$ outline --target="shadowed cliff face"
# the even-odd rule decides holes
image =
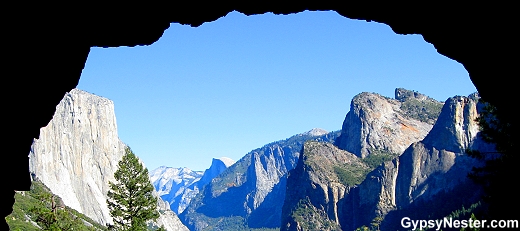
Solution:
[[[268,1],[255,4],[244,2],[216,2],[205,4],[187,2],[174,7],[157,4],[104,5],[100,7],[94,4],[77,7],[52,4],[46,2],[29,4],[12,2],[6,7],[16,16],[2,27],[6,46],[2,53],[11,88],[25,95],[14,100],[7,100],[5,108],[14,113],[4,113],[5,121],[10,121],[6,127],[7,138],[4,142],[10,156],[2,162],[0,175],[5,176],[0,192],[3,201],[0,214],[4,216],[10,213],[14,190],[29,190],[30,182],[27,154],[34,138],[39,138],[39,129],[50,121],[57,105],[65,93],[76,87],[91,46],[107,47],[149,45],[158,40],[170,23],[181,23],[195,26],[214,20],[234,10],[250,15],[271,12],[278,14],[296,13],[305,10],[334,10],[347,18],[387,23],[397,34],[420,34],[442,54],[463,64],[483,99],[497,106],[506,120],[516,127],[515,108],[509,106],[509,99],[516,97],[513,88],[515,79],[511,77],[511,73],[516,73],[516,60],[511,58],[511,48],[517,47],[516,31],[512,30],[518,23],[515,6],[501,3],[476,4],[432,3],[413,4],[401,3],[374,4],[370,2],[357,2],[339,6],[321,1],[313,2],[300,2],[288,5]],[[2,99],[12,99],[12,91],[2,91]]]
[[[492,145],[486,144],[478,137],[478,126],[475,120],[478,115],[479,104],[477,95],[471,95],[468,97],[457,96],[448,99],[445,104],[437,122],[434,127],[423,141],[415,143],[408,148],[399,159],[401,166],[399,176],[397,180],[398,194],[396,199],[399,204],[404,207],[421,198],[433,198],[433,196],[441,191],[450,191],[458,186],[463,184],[468,181],[467,175],[471,170],[473,166],[478,166],[482,164],[481,162],[464,154],[467,148],[483,151],[493,150]],[[467,195],[470,197],[474,195]]]

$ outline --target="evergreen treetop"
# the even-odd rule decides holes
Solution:
[[[113,227],[117,230],[128,230],[134,231],[147,230],[147,226],[146,221],[155,220],[160,216],[156,209],[157,205],[157,199],[152,194],[154,189],[149,179],[148,171],[139,161],[139,160],[129,147],[125,148],[125,154],[122,159],[118,164],[118,170],[113,174],[117,182],[109,182],[110,188],[108,195],[107,203],[112,217],[114,221]]]

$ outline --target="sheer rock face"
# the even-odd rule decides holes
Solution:
[[[475,120],[478,116],[478,111],[481,107],[478,101],[479,97],[476,93],[467,97],[459,96],[452,97],[447,100],[438,119],[438,121],[423,142],[429,146],[440,147],[449,151],[458,153],[463,152],[466,148],[470,148],[479,131],[479,127]]]
[[[106,196],[109,189],[108,182],[115,180],[113,174],[117,169],[117,164],[124,154],[125,144],[118,139],[117,128],[113,102],[105,98],[99,97],[80,90],[75,89],[65,95],[62,101],[57,105],[55,114],[47,126],[40,129],[40,138],[36,139],[31,147],[30,158],[30,171],[35,175],[56,194],[62,198],[65,204],[95,220],[102,224],[112,222],[106,202]]]
[[[478,135],[478,127],[475,121],[479,111],[478,96],[474,94],[467,97],[458,96],[447,99],[436,123],[429,133],[422,141],[413,143],[398,157],[390,161],[386,161],[370,172],[360,184],[352,187],[345,186],[338,200],[333,200],[336,205],[331,206],[330,199],[333,184],[338,184],[337,180],[330,177],[334,175],[325,170],[336,163],[341,162],[338,158],[345,155],[337,151],[325,151],[324,147],[306,150],[300,159],[309,160],[315,156],[324,156],[315,163],[320,163],[319,168],[300,165],[290,172],[287,184],[286,200],[284,205],[282,230],[304,230],[305,224],[324,225],[323,221],[331,221],[336,230],[353,230],[364,225],[369,226],[378,220],[381,230],[394,230],[400,228],[395,226],[403,216],[415,214],[416,219],[428,219],[428,215],[444,216],[464,205],[475,203],[480,197],[481,189],[466,177],[474,166],[479,166],[483,163],[462,153],[467,148],[483,151],[493,151],[493,146],[484,143]],[[299,208],[304,208],[314,214],[306,223],[290,215]],[[309,198],[309,202],[302,203],[302,198]],[[338,208],[332,213],[330,207]],[[328,177],[313,177],[319,175]]]
[[[56,112],[47,126],[40,129],[40,138],[34,140],[29,155],[31,173],[47,186],[55,194],[63,199],[64,204],[82,213],[103,225],[113,222],[106,202],[110,182],[115,182],[114,173],[118,169],[117,165],[125,153],[125,145],[118,137],[113,101],[76,89],[68,92],[56,107]],[[181,226],[174,228],[173,224],[182,225],[175,214],[169,214],[165,209],[161,214],[159,222],[166,225],[167,230],[182,230]]]
[[[373,93],[361,93],[354,97],[350,106],[350,110],[347,114],[342,127],[342,133],[337,144],[339,148],[350,152],[360,157],[364,158],[371,154],[374,149],[397,154],[402,153],[412,143],[422,140],[428,133],[431,130],[434,120],[421,120],[414,118],[409,114],[415,114],[401,108],[406,100],[413,100],[420,103],[428,103],[441,105],[443,104],[417,93],[402,89],[396,89],[396,99],[392,99]]]
[[[212,179],[216,177],[223,172],[229,167],[235,163],[235,161],[229,158],[225,157],[220,157],[222,158],[214,158],[212,159],[212,163],[210,167],[204,171],[203,175],[197,183],[197,187],[200,189],[206,185],[206,184],[210,183]]]

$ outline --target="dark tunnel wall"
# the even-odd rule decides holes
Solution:
[[[91,47],[107,47],[149,45],[158,40],[171,23],[179,23],[197,26],[205,22],[213,21],[233,10],[249,15],[270,12],[277,14],[297,13],[306,10],[334,10],[347,18],[387,23],[397,34],[421,34],[427,42],[432,43],[438,52],[464,65],[482,98],[496,105],[516,129],[518,124],[511,102],[516,95],[515,87],[518,38],[514,34],[518,29],[517,8],[512,5],[488,5],[468,5],[448,3],[387,4],[352,2],[340,5],[319,1],[285,6],[278,1],[258,1],[253,4],[242,2],[219,2],[208,4],[202,3],[157,5],[147,4],[126,5],[88,4],[69,6],[47,3],[4,6],[11,16],[4,14],[2,32],[4,44],[2,55],[4,60],[2,101],[4,102],[3,115],[6,131],[2,143],[5,148],[0,166],[2,179],[0,214],[4,217],[11,213],[14,190],[28,190],[30,186],[28,167],[28,155],[33,139],[38,138],[40,127],[46,126],[54,114],[55,108],[65,93],[77,85]]]

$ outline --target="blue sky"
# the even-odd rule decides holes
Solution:
[[[421,35],[397,35],[385,24],[347,19],[334,12],[306,12],[289,15],[268,14],[247,16],[235,11],[222,18],[195,28],[174,23],[155,44],[148,46],[109,48],[92,48],[77,88],[114,100],[119,135],[145,163],[150,171],[160,166],[185,167],[195,170],[205,170],[211,163],[211,158],[225,156],[237,160],[255,148],[316,128],[332,131],[340,129],[353,95],[366,91],[393,97],[395,88],[400,87],[420,92],[441,101],[456,95],[467,95],[476,91],[462,65],[437,53],[433,45],[426,43]]]

